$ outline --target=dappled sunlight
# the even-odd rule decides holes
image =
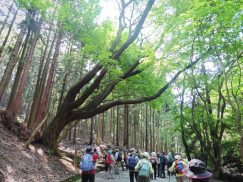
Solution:
[[[27,152],[23,150],[22,153],[23,155],[30,159],[32,159],[32,156]]]

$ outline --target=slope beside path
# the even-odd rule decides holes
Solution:
[[[0,181],[3,182],[36,182],[49,182],[60,181],[69,177],[75,174],[75,171],[72,165],[68,162],[62,159],[60,159],[54,156],[49,156],[45,148],[39,145],[30,145],[30,149],[26,149],[23,142],[18,138],[14,135],[9,132],[7,128],[0,122]]]

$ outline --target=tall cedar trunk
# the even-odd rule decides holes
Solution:
[[[140,116],[140,122],[141,120],[140,125],[140,129],[139,136],[138,136],[140,139],[140,145],[142,148],[143,150],[144,148],[144,140],[145,134],[144,136],[145,133],[143,127],[144,129],[143,124],[145,120],[144,119],[144,113],[146,112],[142,111],[143,107],[141,107]]]
[[[119,123],[119,106],[117,106],[117,110],[116,115],[117,113],[116,117],[117,115],[116,122],[116,145],[119,146],[119,126],[120,128]]]
[[[60,31],[56,42],[55,50],[53,55],[53,59],[52,60],[46,85],[44,91],[43,97],[41,102],[39,108],[36,119],[35,124],[34,122],[33,127],[37,126],[39,123],[44,117],[46,113],[46,108],[48,104],[49,100],[49,95],[51,91],[52,83],[54,75],[55,69],[57,63],[59,52],[60,47],[62,38],[63,37],[63,33],[61,32]]]
[[[115,144],[116,140],[116,130],[115,125],[116,127],[115,120],[116,122],[115,117],[115,112],[114,108],[111,108],[112,112],[112,120],[113,124],[112,125],[113,137],[112,141],[114,141],[111,143]]]
[[[152,135],[152,108],[150,107],[149,111],[150,109],[150,117],[149,122],[150,120],[149,124],[150,122],[149,126],[150,130],[150,140],[149,138],[150,144],[150,152],[154,151],[153,150],[153,142],[152,138],[153,140]]]
[[[91,118],[90,132],[90,136],[89,145],[91,145],[95,142],[93,142],[94,138],[93,138],[94,124],[94,117]]]
[[[19,114],[19,112],[21,107],[21,103],[24,87],[25,87],[28,74],[31,65],[32,59],[33,61],[33,56],[36,45],[40,34],[41,22],[38,22],[37,29],[33,38],[31,42],[31,47],[27,56],[26,61],[26,63],[23,72],[19,87],[16,96],[13,101],[13,105],[10,107],[13,114],[15,115]]]
[[[47,57],[46,60],[44,68],[43,67],[45,58],[48,51],[48,47],[50,38],[50,32],[52,31],[49,31],[49,32],[45,48],[44,53],[40,60],[40,63],[38,77],[36,86],[33,100],[31,108],[31,112],[29,118],[27,126],[29,128],[34,128],[33,125],[35,121],[37,116],[37,112],[39,108],[41,101],[45,84],[46,79],[47,77],[47,73],[53,48],[55,40],[55,36],[50,47],[50,49]]]
[[[152,146],[152,150],[157,152],[155,149],[155,112],[153,109],[152,116],[152,142],[153,140]]]
[[[148,107],[146,104],[145,108],[146,106],[145,119],[145,150],[148,151],[148,143],[149,145],[148,136],[148,122],[149,124],[148,119]]]
[[[123,120],[124,124],[123,122],[124,126],[123,124],[124,127],[123,132],[123,146],[129,147],[128,146],[128,137],[127,139],[128,133],[128,120],[127,122],[128,116],[127,118],[128,112],[128,106],[126,105],[124,105],[124,111]]]
[[[18,36],[12,53],[11,54],[10,58],[8,62],[5,70],[1,80],[0,83],[0,100],[1,102],[4,93],[9,83],[9,81],[11,78],[13,70],[17,62],[17,59],[20,48],[26,32],[27,26],[24,24],[22,27],[20,32]]]
[[[101,139],[103,143],[105,140],[104,135],[105,137],[105,113],[102,113],[101,116]]]
[[[76,145],[74,144],[76,144],[76,136],[77,124],[76,123],[78,122],[76,122],[74,127],[73,128],[73,137],[72,144]]]
[[[97,136],[96,143],[99,145],[100,144],[102,139],[101,138],[101,132],[102,126],[101,119],[102,121],[101,116],[101,114],[99,114],[97,118]]]
[[[11,4],[11,7],[10,5],[8,13],[6,17],[6,19],[5,17],[3,24],[2,22],[2,26],[0,30],[0,37],[2,33],[2,32],[5,27],[7,23],[7,21],[12,10],[13,6],[13,4]]]
[[[10,25],[10,26],[4,40],[1,47],[0,48],[0,60],[2,55],[2,54],[7,42],[11,32],[13,26],[18,12],[18,9],[15,13]],[[1,31],[0,34],[1,36]]]
[[[113,141],[113,134],[114,136],[113,129],[113,110],[111,107],[110,112],[110,120],[109,124],[110,122],[109,133],[109,143],[111,144]]]
[[[14,103],[17,93],[19,85],[23,71],[26,57],[26,53],[27,47],[30,48],[30,46],[28,46],[28,44],[30,36],[30,29],[28,29],[28,32],[26,37],[25,40],[23,47],[23,48],[19,62],[16,75],[15,76],[13,87],[11,91],[11,93],[9,101],[7,108],[8,110],[12,110],[13,108]]]

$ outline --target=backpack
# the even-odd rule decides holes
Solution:
[[[144,176],[148,177],[149,175],[149,162],[144,160],[141,161],[141,166],[138,173],[139,176]]]
[[[157,164],[156,157],[151,157],[150,159],[152,164]]]
[[[105,164],[110,165],[113,161],[111,158],[111,154],[107,154],[105,160]]]
[[[165,156],[161,155],[159,155],[160,160],[160,164],[166,165],[167,164],[167,160]]]
[[[94,169],[93,156],[89,154],[85,154],[81,162],[80,163],[80,168],[82,171],[86,171],[86,172],[90,171]]]
[[[172,164],[174,161],[174,160],[173,156],[169,155],[168,158],[168,162]]]
[[[118,154],[117,160],[118,162],[122,161],[122,156],[119,152]]]
[[[176,173],[179,174],[183,174],[182,169],[183,171],[183,166],[182,162],[178,161],[180,162],[176,162],[175,169]]]
[[[130,170],[134,170],[135,167],[137,162],[136,157],[134,155],[128,158],[128,166]]]
[[[96,152],[95,154],[94,152],[93,157],[94,162],[97,162],[98,158],[99,160],[99,156]]]

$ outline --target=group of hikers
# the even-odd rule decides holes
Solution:
[[[129,170],[129,174],[130,182],[148,182],[154,179],[155,181],[157,177],[162,178],[166,178],[166,174],[165,170],[167,169],[167,176],[170,178],[171,175],[175,175],[177,182],[184,182],[184,176],[188,177],[189,181],[194,182],[208,182],[212,175],[212,172],[207,171],[206,166],[201,160],[197,159],[193,159],[187,163],[183,161],[180,155],[173,156],[170,151],[167,155],[163,152],[157,153],[153,152],[150,154],[147,152],[139,152],[133,148],[129,150],[129,152],[118,149],[109,148],[103,151],[96,148],[90,147],[92,146],[87,146],[80,162],[80,168],[82,172],[82,182],[95,182],[95,177],[97,162],[98,160],[103,162],[106,176],[104,177],[107,179],[113,179],[113,174],[119,174],[119,166],[123,170]]]

